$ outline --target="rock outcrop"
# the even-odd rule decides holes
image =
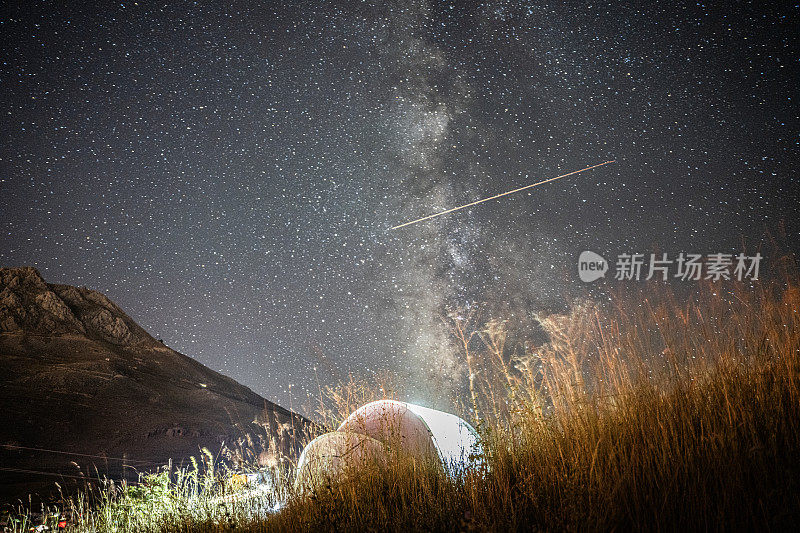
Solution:
[[[124,346],[153,345],[156,341],[133,321],[105,295],[86,288],[46,283],[37,270],[31,267],[0,268],[0,333],[19,333],[54,336],[82,335]]]

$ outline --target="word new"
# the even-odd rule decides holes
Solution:
[[[663,280],[676,279],[688,281],[705,279],[713,281],[734,279],[741,281],[746,279],[758,280],[760,264],[762,257],[760,252],[753,256],[717,253],[707,254],[680,253],[671,259],[666,253],[658,254],[649,254],[649,258],[644,254],[630,254],[624,253],[617,256],[614,278],[618,280],[649,280],[654,278]],[[579,255],[578,266],[579,277],[582,281],[590,282],[605,276],[609,268],[608,260],[593,251],[584,251]]]

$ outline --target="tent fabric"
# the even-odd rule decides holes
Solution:
[[[437,451],[431,431],[423,419],[414,413],[406,403],[392,400],[380,400],[364,405],[355,411],[339,426],[338,431],[353,432],[369,436],[385,444],[393,452],[406,453],[421,459],[436,459]]]
[[[311,441],[302,452],[298,465],[295,486],[301,489],[314,489],[328,479],[334,479],[346,475],[349,468],[362,468],[371,463],[387,464],[390,456],[396,453],[408,454],[416,459],[427,461],[432,460],[439,462],[450,476],[458,476],[482,464],[483,453],[477,432],[467,422],[455,415],[413,404],[391,400],[380,400],[360,407],[344,420],[336,431],[325,434]]]
[[[365,467],[371,464],[386,464],[386,457],[385,448],[382,443],[366,435],[354,433],[336,431],[324,434],[311,441],[304,449],[298,461],[295,483],[295,487],[300,490],[312,490],[329,480],[340,478],[346,476],[348,469]]]
[[[467,469],[475,467],[482,463],[483,452],[477,432],[469,423],[457,416],[446,412],[440,411],[409,403],[407,408],[423,419],[432,433],[435,445],[444,467],[449,473],[454,475],[464,473]]]

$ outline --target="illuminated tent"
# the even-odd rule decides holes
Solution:
[[[326,481],[347,476],[348,470],[362,468],[370,464],[386,465],[385,446],[380,442],[364,434],[341,432],[337,431],[324,434],[311,441],[304,449],[298,461],[295,483],[295,487],[300,490],[314,489]]]
[[[381,400],[364,405],[351,414],[339,427],[337,431],[326,434],[313,440],[304,450],[299,461],[296,482],[297,487],[313,489],[324,480],[342,476],[348,468],[361,468],[371,461],[385,464],[390,454],[408,454],[417,459],[439,461],[450,475],[458,476],[481,463],[482,452],[477,433],[466,421],[454,415],[412,404],[390,400]]]
[[[385,444],[390,452],[396,453],[409,454],[413,457],[423,459],[436,459],[436,448],[431,431],[423,419],[410,409],[408,404],[391,400],[380,400],[364,405],[355,411],[339,426],[338,431],[353,432],[369,436]]]

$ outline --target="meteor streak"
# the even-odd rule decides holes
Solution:
[[[389,228],[389,230],[394,230],[420,222],[456,211],[498,198],[553,181],[615,162],[615,160],[610,160],[605,162],[597,164],[578,170],[547,179],[506,192],[482,199],[460,206],[414,220]]]

